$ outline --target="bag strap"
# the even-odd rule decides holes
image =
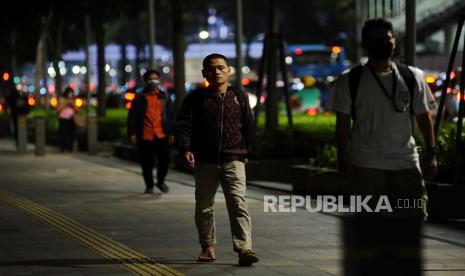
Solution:
[[[349,89],[351,100],[351,115],[353,120],[355,121],[355,102],[357,95],[359,85],[362,72],[364,66],[360,64],[350,69],[349,74]]]
[[[396,63],[396,65],[398,69],[401,76],[405,82],[407,86],[410,96],[410,115],[412,116],[414,115],[413,104],[414,94],[416,82],[414,74],[407,65],[403,64]]]
[[[409,69],[408,65],[395,63],[398,69],[401,76],[405,82],[407,86],[410,96],[410,113],[411,131],[413,137],[415,134],[415,118],[413,106],[414,102],[414,94],[416,82],[414,73]]]

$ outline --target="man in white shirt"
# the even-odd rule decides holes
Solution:
[[[352,194],[371,195],[375,198],[386,194],[394,208],[398,205],[398,201],[408,199],[411,208],[397,209],[405,214],[419,215],[426,219],[426,205],[427,197],[423,179],[429,179],[434,176],[437,166],[435,145],[432,122],[430,111],[435,108],[434,100],[429,88],[416,68],[397,65],[391,60],[395,47],[392,24],[384,19],[373,19],[365,22],[362,32],[362,46],[367,52],[369,61],[359,68],[357,87],[350,89],[351,73],[342,74],[336,82],[328,106],[337,114],[336,137],[338,153],[339,172],[350,177]],[[415,118],[426,145],[426,155],[421,169],[412,128],[411,116]],[[409,71],[412,85],[409,85],[408,79],[400,73]]]

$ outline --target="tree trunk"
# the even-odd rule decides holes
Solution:
[[[173,52],[174,84],[176,93],[176,97],[175,104],[176,110],[179,110],[181,106],[186,93],[185,88],[185,50],[184,21],[183,12],[184,14],[184,6],[185,2],[180,0],[172,0],[172,4],[173,44]]]
[[[94,23],[95,35],[97,47],[97,62],[98,82],[98,86],[97,90],[98,96],[98,102],[97,113],[98,117],[105,117],[106,113],[106,97],[105,93],[106,87],[106,83],[105,60],[105,45],[104,36],[105,36],[104,32],[103,23],[100,16],[97,15],[94,19]]]
[[[35,70],[34,87],[35,87],[34,92],[34,97],[37,99],[41,98],[40,97],[40,80],[42,79],[43,71],[43,62],[44,58],[43,56],[44,52],[43,49],[44,45],[44,41],[42,38],[42,33],[39,39],[36,50],[35,66]]]
[[[136,46],[135,52],[136,50],[136,56],[135,60],[136,66],[135,70],[136,74],[136,80],[139,84],[140,83],[142,79],[141,76],[140,71],[141,57],[140,59],[141,51],[141,44],[140,42],[136,42],[135,48]]]
[[[16,33],[13,29],[10,33],[11,33],[11,68],[12,76],[15,76],[17,73],[17,65],[16,46],[16,37],[17,39]]]
[[[127,74],[125,68],[127,64],[126,44],[125,43],[121,43],[120,46],[121,47],[120,52],[121,56],[120,63],[120,75],[119,82],[121,86],[125,85],[127,80]]]
[[[250,56],[250,48],[252,43],[252,39],[251,36],[245,36],[245,42],[246,46],[245,57],[244,56],[245,61],[245,65],[249,67],[252,67],[252,60]]]
[[[51,11],[47,17],[42,16],[41,21],[41,30],[39,39],[36,50],[35,78],[34,87],[35,85],[35,90],[34,94],[39,106],[46,107],[46,101],[45,103],[46,98],[41,96],[40,92],[42,85],[47,88],[47,82],[46,84],[47,75],[46,77],[47,72],[46,68],[47,68],[46,64],[47,60],[46,53],[47,55],[47,40],[46,42],[47,37],[48,27],[52,14]]]
[[[267,87],[266,110],[266,130],[274,130],[278,129],[278,90],[276,84],[277,80],[278,60],[278,44],[277,35],[279,32],[279,11],[277,7],[277,0],[269,0],[270,9],[269,12],[269,30],[270,40],[269,59],[267,71]]]
[[[60,69],[58,65],[60,61],[61,56],[62,52],[63,33],[64,17],[60,15],[58,22],[57,30],[55,38],[55,45],[53,53],[53,63],[54,69],[56,73],[55,80],[55,96],[59,96],[59,94],[63,91],[62,82],[62,78],[60,73]]]

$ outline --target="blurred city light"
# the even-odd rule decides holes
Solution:
[[[431,84],[435,82],[435,78],[432,76],[427,76],[426,78],[426,82],[429,84]]]
[[[209,36],[209,32],[207,31],[201,31],[199,34],[199,38],[204,40],[208,38]]]
[[[316,81],[316,79],[312,76],[304,76],[303,78],[303,82],[304,86],[309,87],[311,87],[315,85]]]
[[[111,68],[109,64],[106,64],[105,67],[105,71],[108,72],[109,72]]]
[[[250,68],[247,66],[243,66],[242,69],[242,73],[246,74],[250,73]]]
[[[332,52],[335,54],[339,54],[341,52],[341,48],[336,46],[332,47]]]
[[[28,101],[28,105],[33,106],[35,106],[36,102],[33,96],[31,95],[29,95],[28,98],[27,103]]]
[[[80,67],[80,73],[83,75],[87,73],[87,68],[85,66],[81,66],[83,67]]]
[[[84,103],[82,99],[80,98],[76,98],[75,101],[76,108],[77,106],[78,108],[83,106]]]
[[[48,90],[50,94],[54,94],[55,92],[55,85],[51,84],[48,85]]]
[[[124,97],[126,101],[127,100],[130,101],[134,100],[134,99],[136,95],[137,94],[133,93],[127,92],[129,93],[126,93]]]
[[[96,107],[98,106],[98,100],[95,98],[91,98],[90,103],[91,106]]]
[[[287,56],[285,59],[286,64],[290,65],[291,63],[292,65],[293,60],[291,56]]]
[[[73,74],[79,74],[80,72],[80,67],[76,65],[72,67],[72,70]]]
[[[51,78],[54,78],[56,76],[56,72],[54,68],[53,67],[49,67],[47,71]]]
[[[50,100],[50,104],[54,107],[56,107],[58,105],[58,101],[56,97],[52,97]]]
[[[213,15],[209,16],[207,20],[209,25],[214,25],[217,21],[217,17]]]
[[[132,72],[132,70],[133,70],[131,65],[126,65],[125,67],[125,71],[128,73]]]
[[[316,108],[309,108],[307,112],[307,115],[312,116],[316,116],[318,113],[318,109]]]
[[[8,72],[5,72],[3,75],[3,79],[4,81],[8,81],[10,78],[10,76]]]

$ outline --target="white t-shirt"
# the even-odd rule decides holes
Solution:
[[[410,112],[409,108],[404,112],[397,112],[392,101],[384,92],[368,68],[364,66],[362,72],[355,102],[355,116],[356,120],[353,124],[350,136],[349,147],[349,162],[353,165],[362,167],[389,170],[395,170],[419,167],[419,159],[411,129]],[[328,106],[332,111],[351,115],[351,99],[348,82],[350,74],[346,73],[338,78],[333,88]],[[436,108],[435,102],[429,87],[423,79],[418,69],[410,67],[415,76],[416,81],[413,100],[413,110],[415,115],[422,114]],[[410,98],[407,86],[393,62],[392,67],[397,77],[397,99],[404,97]],[[388,92],[392,94],[392,71],[380,73],[376,73]]]

